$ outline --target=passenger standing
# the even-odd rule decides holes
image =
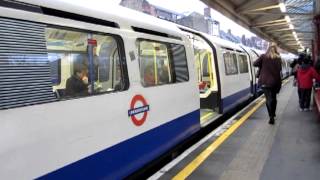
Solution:
[[[311,58],[306,58],[302,60],[302,63],[297,71],[298,88],[299,98],[300,111],[307,111],[311,110],[310,107],[310,102],[312,89],[313,83],[313,79],[320,81],[320,76],[316,71],[311,65],[312,63]]]
[[[280,56],[278,52],[277,47],[276,45],[271,45],[268,49],[266,53],[262,55],[254,62],[254,66],[259,67],[260,71],[259,79],[258,84],[260,85],[264,92],[266,99],[266,104],[270,120],[269,119],[269,124],[274,124],[275,120],[276,112],[277,101],[276,97],[279,92],[281,88],[281,69],[282,69],[281,65],[282,65]]]
[[[293,82],[293,86],[297,86],[297,71],[299,67],[301,64],[301,63],[305,56],[303,55],[305,54],[299,54],[299,58],[298,59],[294,59],[294,61],[290,64],[291,70],[292,68],[291,74],[292,74],[294,78]]]

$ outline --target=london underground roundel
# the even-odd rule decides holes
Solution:
[[[147,103],[145,99],[142,95],[138,94],[133,97],[131,101],[130,108],[128,111],[128,116],[131,117],[132,122],[137,126],[141,126],[146,120],[148,113],[149,109],[149,105]]]

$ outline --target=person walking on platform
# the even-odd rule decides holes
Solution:
[[[307,111],[311,110],[310,106],[310,102],[312,89],[313,83],[313,79],[315,79],[318,81],[320,81],[320,76],[312,66],[312,64],[311,57],[307,57],[302,60],[302,64],[300,66],[297,71],[298,90],[299,98],[299,103],[300,107],[299,110],[302,111]]]
[[[260,71],[259,79],[258,83],[263,90],[264,94],[266,98],[266,104],[269,116],[269,124],[274,124],[275,122],[276,111],[277,101],[277,95],[280,91],[281,87],[281,73],[282,65],[280,56],[278,52],[276,44],[272,44],[268,49],[266,53],[260,56],[254,63],[254,67],[259,67]]]
[[[291,69],[292,67],[292,72],[291,72],[294,78],[293,82],[293,86],[297,86],[297,71],[302,62],[302,60],[307,56],[303,53],[299,54],[299,57],[293,61],[290,65]]]

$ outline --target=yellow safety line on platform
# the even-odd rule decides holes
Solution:
[[[205,119],[214,114],[215,113],[211,112],[205,115],[200,118],[201,121]]]
[[[185,179],[199,166],[221,145],[227,138],[231,135],[258,109],[265,101],[265,99],[263,99],[256,105],[239,120],[236,122],[226,131],[220,136],[209,146],[200,154],[190,163],[181,171],[172,179],[174,180],[180,180]]]

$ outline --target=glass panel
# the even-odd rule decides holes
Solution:
[[[46,28],[46,36],[48,55],[50,62],[59,61],[61,66],[60,78],[60,82],[55,84],[53,88],[61,98],[62,97],[66,96],[71,97],[84,96],[89,95],[89,91],[88,86],[90,84],[88,74],[88,61],[87,44],[88,34],[80,32],[59,29],[51,28]]]
[[[140,68],[142,83],[145,86],[151,86],[171,83],[172,82],[172,78],[170,70],[170,65],[168,57],[168,49],[166,45],[161,43],[146,41],[141,41],[139,45]]]
[[[52,85],[55,86],[60,84],[61,82],[61,59],[60,55],[59,55],[55,53],[48,53],[48,58],[50,65],[50,69]]]
[[[184,82],[189,80],[189,76],[187,62],[186,53],[185,49],[183,45],[171,44],[170,45],[171,49],[170,50],[172,53],[172,62],[175,78],[173,82]]]
[[[226,75],[229,75],[238,74],[238,69],[236,55],[234,54],[230,55],[232,54],[229,52],[225,53],[224,52],[223,58],[224,56],[225,70]]]
[[[93,59],[95,80],[94,78],[94,89],[95,93],[99,93],[104,92],[116,90],[123,90],[122,79],[122,71],[121,69],[118,49],[117,42],[112,36],[100,35],[93,35],[92,39],[96,41],[97,45],[93,49],[93,53],[94,57]]]
[[[239,55],[239,65],[240,73],[247,73],[249,72],[248,68],[248,64],[247,57],[246,55]]]
[[[207,76],[208,78],[209,74],[209,67],[208,58],[208,54],[205,54],[203,60],[203,76]]]
[[[147,87],[147,86],[151,86],[167,84],[175,82],[181,82],[188,81],[189,77],[186,56],[184,46],[180,45],[170,44],[165,43],[143,40],[138,42],[139,44],[139,49],[140,71],[142,84]]]

